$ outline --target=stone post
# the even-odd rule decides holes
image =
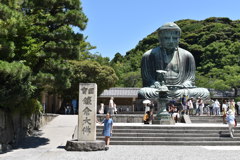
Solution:
[[[79,90],[79,102],[78,121],[78,137],[77,137],[79,141],[84,141],[82,140],[89,141],[95,141],[96,139],[96,123],[97,103],[97,85],[93,83],[89,83],[85,84],[84,83],[80,83]]]
[[[79,88],[79,102],[78,121],[78,125],[77,140],[75,140],[67,141],[66,148],[66,150],[71,151],[91,151],[104,150],[105,148],[105,142],[96,140],[96,124],[97,104],[97,85],[94,83],[80,83]]]
[[[165,124],[163,125],[175,124],[174,120],[172,118],[166,109],[166,105],[169,99],[168,98],[168,93],[169,91],[167,86],[164,85],[160,87],[158,91],[159,92],[158,103],[158,113],[154,119],[152,123],[155,124]]]

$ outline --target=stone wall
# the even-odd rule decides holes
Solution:
[[[144,114],[119,114],[115,115],[112,115],[111,118],[112,118],[114,123],[143,123],[143,118]],[[98,121],[101,122],[102,122],[106,115],[102,114],[103,115],[99,114],[97,116]]]
[[[0,153],[6,152],[6,151],[10,150],[18,145],[24,138],[24,137],[28,136],[32,134],[34,130],[38,130],[38,129],[46,124],[50,121],[55,117],[58,115],[46,114],[42,115],[38,114],[34,114],[30,117],[23,116],[18,113],[7,113],[0,109]]]

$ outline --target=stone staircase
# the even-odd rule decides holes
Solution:
[[[230,138],[228,130],[227,125],[225,126],[221,125],[220,127],[200,126],[171,126],[143,125],[138,126],[114,126],[113,135],[111,138],[111,145],[185,145],[192,146],[190,145],[209,146],[214,146],[227,145],[225,146],[234,145],[240,145],[240,127],[235,128],[235,135],[234,139]],[[97,139],[103,140],[102,132],[103,126],[97,126]]]
[[[221,116],[190,116],[191,122],[194,123],[214,123],[223,124],[223,117]],[[236,116],[237,121],[240,122],[240,116]]]
[[[142,123],[143,121],[143,114],[116,114],[118,115],[113,115],[112,118],[115,123]],[[191,122],[194,123],[214,123],[223,124],[223,120],[222,116],[209,116],[203,115],[205,116],[190,116]],[[105,118],[105,115],[103,114],[101,115],[97,115],[98,120],[101,121]],[[237,121],[240,123],[240,116],[236,116]],[[153,115],[156,116],[156,115],[157,114]]]

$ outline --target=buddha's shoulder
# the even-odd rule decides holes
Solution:
[[[186,55],[187,56],[192,56],[190,57],[194,56],[188,51],[182,48],[178,47],[178,51],[182,54]]]
[[[156,54],[160,52],[160,47],[156,47],[156,48],[151,49],[145,52],[143,56],[146,57],[147,56]]]

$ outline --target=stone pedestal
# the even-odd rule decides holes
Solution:
[[[169,119],[156,120],[156,119],[152,121],[152,124],[156,124],[165,125],[175,125],[175,121],[171,118]]]
[[[94,151],[105,150],[105,143],[106,142],[97,140],[93,141],[86,141],[70,140],[72,141],[67,141],[67,143],[65,149],[68,151]]]
[[[175,123],[175,122],[170,115],[166,110],[165,108],[164,110],[163,110],[158,114],[157,115],[152,122],[152,124],[156,124],[167,125],[174,125]]]

